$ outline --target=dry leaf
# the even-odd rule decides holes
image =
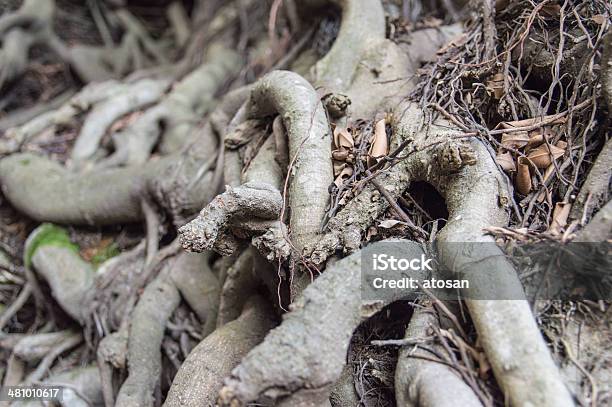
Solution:
[[[516,166],[512,155],[508,152],[500,154],[496,155],[496,160],[499,165],[507,172],[512,172],[516,171]]]
[[[519,132],[505,133],[502,134],[501,143],[503,147],[510,148],[521,148],[527,145],[529,141],[529,136],[527,132],[523,131],[517,131]]]
[[[552,162],[560,157],[565,153],[565,149],[552,145],[549,146],[544,144],[539,147],[531,151],[527,156],[534,165],[539,168],[547,168]]]
[[[604,24],[606,20],[606,16],[602,14],[598,14],[591,17],[591,20],[594,22],[599,25],[603,25]]]
[[[544,128],[536,130],[529,132],[529,141],[527,145],[528,148],[534,148],[539,146],[544,143],[544,139],[549,140],[556,134],[552,129],[548,127],[544,127]]]
[[[385,119],[380,119],[382,120],[377,121],[375,126],[374,139],[370,148],[369,155],[368,163],[370,166],[375,164],[377,162],[376,158],[377,158],[387,155],[388,151],[388,143],[387,136],[386,132]]]
[[[555,118],[555,115],[546,116],[526,119],[521,120],[504,122],[500,122],[496,127],[496,129],[510,129],[524,127],[532,126],[542,122],[546,120],[546,125],[549,126],[558,124],[562,124],[566,122],[566,117],[559,117]],[[547,121],[550,120],[550,122]]]
[[[567,221],[571,208],[571,204],[564,202],[557,202],[553,211],[551,224],[549,230],[550,234],[556,235],[560,234],[562,228],[563,228],[567,225]]]
[[[382,228],[388,229],[393,227],[398,224],[402,223],[401,221],[392,219],[388,219],[388,220],[381,221],[378,226]]]
[[[523,157],[519,158],[516,179],[515,183],[518,192],[523,195],[527,195],[531,191],[532,185],[531,181],[531,177],[528,164],[524,163],[524,160],[520,159]]]
[[[340,161],[345,161],[348,157],[349,156],[349,152],[348,150],[340,149],[338,150],[336,150],[332,151],[332,155],[333,159]]]
[[[334,184],[338,187],[340,187],[345,181],[347,179],[353,174],[353,169],[352,167],[345,164],[343,168],[341,170],[339,174],[334,181]]]
[[[495,99],[500,99],[503,95],[504,89],[504,75],[501,73],[497,73],[491,77],[491,79],[487,81],[486,85],[489,90],[493,93]]]
[[[340,126],[336,126],[333,132],[334,144],[339,149],[345,148],[350,149],[354,147],[354,141],[352,136],[350,132],[345,128]]]

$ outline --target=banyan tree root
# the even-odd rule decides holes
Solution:
[[[86,316],[85,312],[88,292],[93,288],[95,275],[92,266],[80,257],[75,246],[71,244],[65,232],[59,228],[48,225],[44,225],[30,236],[28,244],[30,252],[27,256],[32,256],[30,261],[26,256],[26,262],[31,261],[31,265],[36,271],[49,285],[52,295],[65,312],[77,321],[84,324]]]
[[[218,196],[207,206],[203,209],[198,218],[179,229],[182,244],[185,249],[198,252],[213,249],[222,255],[231,255],[238,247],[238,241],[225,231],[233,225],[245,220],[252,219],[273,220],[278,218],[282,205],[282,198],[278,190],[266,183],[256,182],[250,182],[235,188],[229,187],[226,192]]]
[[[305,79],[294,73],[287,71],[274,71],[265,76],[254,86],[248,106],[248,117],[259,118],[277,113],[282,117],[288,138],[290,167],[289,191],[291,212],[290,219],[291,240],[299,251],[310,241],[314,240],[319,233],[328,203],[328,187],[333,181],[333,172],[331,160],[331,136],[324,109],[314,89]]]
[[[182,293],[205,324],[205,332],[211,332],[216,317],[219,289],[218,282],[206,264],[209,257],[201,254],[181,253],[174,261],[169,263],[146,288],[132,314],[129,332],[127,356],[129,374],[122,386],[117,397],[116,406],[154,406],[154,392],[161,376],[161,347],[167,322],[178,305]]]
[[[177,373],[167,396],[164,406],[169,407],[190,407],[214,405],[219,390],[222,386],[223,380],[248,352],[255,346],[261,342],[266,334],[276,323],[271,307],[261,297],[253,296],[246,303],[241,315],[236,319],[218,328],[195,347],[188,356]]]
[[[78,162],[91,158],[96,152],[103,137],[111,126],[116,121],[127,114],[154,103],[163,95],[171,81],[163,79],[150,79],[146,78],[132,83],[118,83],[115,93],[107,99],[96,104],[87,115],[71,153],[71,159]]]
[[[599,207],[604,203],[608,201],[610,197],[609,187],[612,176],[612,139],[609,139],[605,144],[590,170],[577,196],[570,213],[571,217],[578,220],[583,224],[591,217],[595,208]]]
[[[257,402],[282,406],[316,406],[326,403],[334,384],[342,373],[351,336],[365,315],[362,309],[360,289],[361,285],[361,253],[357,252],[338,261],[303,291],[301,295],[291,306],[291,311],[285,315],[282,324],[268,334],[262,344],[253,349],[232,372],[219,394],[219,405],[235,407]],[[420,246],[408,241],[404,242],[416,252],[422,253]],[[380,308],[385,304],[380,303],[376,305]]]
[[[356,69],[366,49],[385,38],[385,18],[382,3],[378,1],[367,2],[356,0],[334,0],[330,1],[342,9],[342,22],[338,36],[329,52],[319,61],[314,65],[314,82],[320,85],[328,87],[335,91],[344,91],[350,84]],[[320,6],[321,1],[306,1],[306,5],[310,3],[315,6]]]
[[[436,355],[445,353],[443,346],[430,343],[434,328],[439,326],[438,315],[429,301],[416,306],[405,334],[405,339],[409,340],[416,345],[400,349],[395,375],[395,392],[397,405],[404,407],[438,407],[449,406],[481,407],[482,403],[474,392],[461,378],[455,371],[438,359]]]
[[[0,88],[4,88],[6,84],[18,78],[27,68],[29,51],[32,46],[44,43],[58,47],[60,43],[59,39],[53,32],[51,26],[55,8],[54,0],[26,0],[16,12],[3,15],[0,19],[0,35],[2,39],[2,47],[0,51]]]
[[[417,151],[402,162],[414,181],[425,181],[431,183],[445,198],[449,213],[449,221],[439,233],[437,240],[437,255],[440,263],[460,276],[469,277],[470,288],[464,291],[468,308],[481,342],[498,382],[512,405],[527,405],[573,406],[573,402],[538,328],[513,266],[506,260],[501,250],[495,244],[493,238],[484,234],[483,230],[490,225],[506,225],[508,217],[506,207],[509,201],[505,182],[490,153],[482,142],[473,139],[447,150],[454,133],[460,133],[449,123],[442,120],[431,125],[428,129],[427,139],[423,140],[424,133],[417,133]],[[409,105],[402,107],[407,114],[401,119],[408,130],[417,123],[423,123],[419,107]],[[445,142],[437,153],[421,146],[437,141]],[[459,165],[467,155],[470,165]],[[492,197],[483,201],[482,196]]]
[[[166,156],[158,160],[150,161],[143,165],[121,168],[96,170],[82,174],[73,173],[54,161],[31,154],[15,154],[0,160],[0,182],[4,196],[18,209],[33,219],[63,224],[92,225],[104,225],[138,221],[144,218],[141,204],[143,197],[155,196],[164,208],[166,196],[171,195],[176,185],[171,181],[176,181],[178,185],[189,184],[198,174],[202,160],[208,159],[215,151],[216,145],[214,135],[209,132],[201,132],[192,147],[185,151]],[[177,203],[174,207],[168,208],[172,214],[183,215],[183,210],[195,212],[197,207],[201,208],[208,197],[206,177],[190,192],[190,199],[186,199],[186,208]],[[212,175],[209,168],[206,176]],[[75,197],[66,201],[66,196]],[[22,187],[29,184],[29,188]],[[177,172],[176,165],[180,166]]]
[[[333,180],[331,161],[331,138],[325,112],[315,91],[310,84],[297,74],[285,71],[275,71],[263,77],[253,88],[247,107],[247,116],[253,118],[261,118],[278,113],[284,122],[288,138],[291,174],[289,193],[291,210],[291,240],[298,250],[318,235],[328,202],[327,189]],[[277,220],[283,207],[283,199],[277,185],[278,175],[273,175],[268,183],[250,181],[239,187],[231,188],[208,205],[194,221],[180,229],[182,243],[186,249],[198,251],[212,248],[222,254],[231,254],[237,247],[237,242],[227,231],[231,228],[233,219],[238,215],[244,219]],[[272,156],[267,160],[259,159],[265,166],[275,162],[273,153],[268,150],[270,144],[263,144],[263,152]],[[254,180],[260,176],[256,158],[250,172]],[[271,170],[267,168],[260,171],[267,174]]]
[[[212,45],[207,53],[207,62],[176,83],[161,102],[147,110],[132,123],[112,137],[117,151],[106,160],[106,165],[126,164],[131,165],[145,163],[155,145],[159,143],[159,150],[166,155],[177,151],[184,145],[194,130],[200,117],[211,111],[214,105],[216,92],[225,84],[227,79],[231,78],[239,72],[243,64],[242,58],[234,51],[220,45]],[[91,156],[91,141],[84,141],[83,145]],[[73,151],[73,158],[77,158],[79,151],[76,145]]]

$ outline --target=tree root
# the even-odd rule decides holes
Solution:
[[[404,407],[465,406],[479,407],[483,405],[474,392],[451,368],[440,362],[424,359],[436,359],[435,352],[444,353],[442,345],[432,345],[433,351],[427,344],[427,337],[431,337],[433,327],[439,327],[439,322],[435,311],[431,304],[421,304],[416,306],[405,335],[406,339],[415,340],[416,346],[406,347],[400,350],[395,376],[395,390],[397,405]]]
[[[155,102],[163,95],[170,83],[166,80],[143,79],[130,84],[117,84],[118,89],[111,97],[95,105],[87,115],[71,153],[71,158],[78,163],[91,158],[97,151],[101,140],[113,123],[126,114],[140,109]]]
[[[342,23],[338,35],[330,51],[314,66],[314,82],[337,91],[345,90],[349,86],[364,51],[371,45],[385,38],[385,18],[382,3],[378,1],[365,2],[356,0],[334,0],[330,2],[342,7]]]
[[[79,255],[70,248],[49,245],[37,248],[32,258],[32,263],[37,273],[48,282],[53,296],[64,310],[77,321],[84,323],[85,319],[84,311],[88,292],[94,286],[94,272],[90,264],[81,259]]]
[[[238,225],[242,221],[253,219],[275,220],[280,215],[282,199],[278,190],[266,183],[250,182],[235,188],[229,187],[226,192],[216,197],[209,205],[205,207],[197,218],[193,221],[179,229],[181,243],[186,250],[198,252],[211,249],[223,255],[231,255],[238,247],[238,243],[233,236],[224,231]]]
[[[55,347],[61,343],[74,336],[74,332],[66,330],[56,332],[48,333],[34,334],[28,335],[18,341],[16,345],[13,348],[13,354],[22,360],[28,362],[33,362],[41,360],[46,355]]]
[[[292,241],[299,250],[315,239],[319,233],[328,203],[328,187],[333,181],[333,173],[331,159],[331,135],[323,107],[315,91],[310,84],[298,75],[287,71],[274,71],[265,76],[254,86],[248,106],[248,117],[259,118],[278,113],[282,117],[289,141],[290,173],[290,186],[289,191],[291,211],[290,226]]]
[[[169,266],[163,269],[157,277],[147,286],[138,303],[132,312],[128,343],[128,366],[129,374],[120,389],[115,405],[124,407],[133,406],[153,406],[155,388],[158,384],[161,372],[161,346],[167,322],[180,301],[180,293],[173,283],[170,276],[173,267]]]
[[[594,210],[609,200],[610,194],[610,181],[612,177],[612,139],[609,139],[605,144],[590,170],[575,200],[570,213],[571,218],[579,220],[583,226],[591,216]]]
[[[227,79],[238,73],[242,66],[242,60],[236,52],[225,47],[216,45],[211,47],[207,54],[207,62],[179,81],[162,101],[145,112],[126,128],[113,136],[116,147],[116,152],[113,157],[109,158],[111,165],[123,164],[132,165],[139,165],[145,163],[156,144],[160,141],[159,150],[164,154],[170,154],[180,149],[188,141],[187,137],[191,135],[200,117],[212,110],[215,100],[215,94],[224,84]]]
[[[61,373],[52,375],[41,383],[44,386],[56,386],[62,388],[62,405],[74,407],[89,407],[102,405],[103,402],[99,372],[95,366],[86,366],[77,368]],[[31,401],[20,404],[16,404],[20,407],[42,407],[46,404],[42,402]],[[13,403],[12,406],[17,406]]]
[[[51,23],[55,9],[55,4],[53,0],[26,0],[16,12],[5,15],[0,19],[0,36],[2,36],[2,48],[0,52],[0,90],[24,73],[27,67],[29,50],[32,46],[43,43],[53,44],[59,41],[51,29]]]
[[[129,332],[127,360],[128,360],[129,375],[123,384],[117,398],[116,406],[153,406],[153,395],[161,374],[161,347],[167,322],[179,303],[181,294],[192,307],[204,324],[203,334],[209,334],[214,328],[218,304],[219,286],[215,276],[211,272],[207,265],[208,256],[197,254],[183,253],[161,271],[159,275],[147,286],[131,316],[131,324]]]
[[[252,350],[232,372],[219,394],[219,405],[235,407],[255,402],[285,406],[308,406],[324,404],[329,396],[333,385],[338,379],[346,362],[346,354],[352,334],[364,317],[371,314],[363,312],[360,292],[361,282],[361,253],[357,252],[335,263],[302,292],[301,296],[291,305],[291,312],[285,315],[282,324],[267,335],[263,343]],[[420,246],[415,245],[414,249],[422,252]],[[376,304],[379,310],[384,304]],[[412,242],[405,242],[412,247]],[[260,361],[266,361],[264,366]]]
[[[219,390],[222,386],[223,380],[248,352],[262,340],[270,328],[275,325],[271,309],[262,298],[252,297],[247,302],[241,316],[217,329],[194,348],[182,365],[175,377],[165,403],[166,407],[214,405]]]
[[[438,258],[441,264],[457,273],[465,273],[471,282],[470,288],[465,292],[466,302],[481,342],[497,379],[512,405],[524,405],[530,403],[538,405],[571,406],[573,402],[561,379],[532,314],[515,271],[491,237],[483,235],[484,228],[493,225],[505,225],[508,217],[505,208],[509,201],[505,182],[488,150],[480,141],[472,140],[465,146],[472,150],[472,165],[464,166],[458,171],[451,171],[457,154],[449,155],[450,161],[426,150],[419,151],[404,161],[406,168],[412,176],[414,181],[421,180],[429,182],[445,197],[449,213],[449,221],[439,233],[437,240]],[[440,122],[429,126],[427,140],[452,140],[452,124]],[[471,254],[465,244],[480,245]],[[414,126],[414,119],[406,122],[407,127]],[[492,198],[483,202],[483,195]],[[408,108],[418,111],[417,107]],[[496,293],[501,296],[491,296]]]
[[[69,124],[80,114],[84,113],[97,104],[113,98],[120,92],[125,90],[125,86],[116,81],[106,81],[106,82],[90,84],[84,87],[67,101],[60,106],[54,109],[42,114],[23,124],[18,127],[7,129],[5,136],[7,140],[2,140],[0,147],[0,154],[9,154],[18,151],[21,145],[30,140],[43,133],[50,132],[55,132],[56,127]]]

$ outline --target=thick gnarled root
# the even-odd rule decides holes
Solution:
[[[217,329],[193,349],[177,373],[167,397],[164,406],[168,407],[214,405],[219,390],[222,386],[223,380],[248,352],[262,340],[266,334],[275,324],[271,308],[261,297],[251,297],[247,302],[241,316]]]
[[[153,406],[155,389],[160,378],[161,370],[161,348],[167,322],[179,304],[182,294],[203,321],[205,334],[211,332],[215,322],[219,291],[218,282],[209,269],[207,263],[208,257],[200,254],[182,253],[165,267],[155,279],[147,286],[131,316],[127,353],[129,374],[122,386],[117,398],[116,406]]]
[[[440,263],[453,272],[468,278],[471,283],[470,288],[463,293],[480,340],[499,383],[513,406],[531,404],[557,406],[572,406],[573,402],[560,376],[539,330],[513,266],[505,258],[490,236],[485,235],[484,228],[493,225],[506,225],[508,217],[505,207],[508,203],[508,193],[505,182],[488,150],[482,142],[473,139],[456,147],[460,149],[454,154],[445,154],[443,148],[438,155],[426,149],[422,149],[404,161],[405,168],[415,180],[429,181],[445,198],[449,213],[449,221],[439,233],[437,239],[437,253]],[[422,133],[416,141],[420,143],[451,140],[453,125],[440,122],[429,127],[427,142],[422,139]],[[406,121],[404,132],[422,123],[422,119]],[[405,106],[406,111],[418,112],[418,108],[414,106]],[[496,197],[482,201],[482,196]],[[470,153],[460,153],[464,149]]]
[[[238,242],[228,231],[234,226],[239,225],[240,221],[245,221],[250,219],[273,220],[278,218],[282,205],[282,198],[278,190],[266,183],[250,182],[235,188],[229,187],[226,192],[216,197],[208,206],[203,209],[197,219],[179,229],[181,242],[185,249],[198,252],[212,249],[223,255],[231,255],[238,247]]]
[[[346,354],[352,334],[367,313],[363,311],[360,291],[361,283],[361,253],[357,252],[338,261],[303,291],[301,295],[291,306],[291,311],[285,315],[282,324],[267,335],[263,343],[252,350],[232,372],[220,393],[219,404],[226,406],[240,406],[255,402],[270,403],[286,406],[308,406],[324,404],[329,397],[333,385],[339,379],[346,361]],[[412,242],[405,242],[409,247],[413,247]],[[376,306],[381,310],[382,302]],[[414,250],[423,250],[416,246]]]
[[[437,407],[452,406],[481,407],[482,404],[472,389],[463,381],[461,377],[441,360],[436,361],[436,353],[441,354],[445,352],[442,346],[431,343],[432,329],[439,326],[438,316],[430,303],[417,305],[405,334],[405,339],[412,341],[416,344],[400,350],[395,375],[395,392],[397,405],[404,407]]]

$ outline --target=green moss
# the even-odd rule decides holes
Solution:
[[[120,254],[120,251],[116,243],[111,243],[111,244],[101,249],[95,254],[92,256],[91,261],[92,265],[96,268],[107,260]]]
[[[78,254],[79,252],[79,247],[70,240],[68,233],[64,229],[49,223],[44,223],[32,232],[26,243],[24,258],[24,265],[30,268],[33,255],[37,249],[43,246],[49,246],[66,247]]]
[[[20,159],[20,163],[22,166],[26,166],[30,164],[30,159],[22,159],[21,161]]]

